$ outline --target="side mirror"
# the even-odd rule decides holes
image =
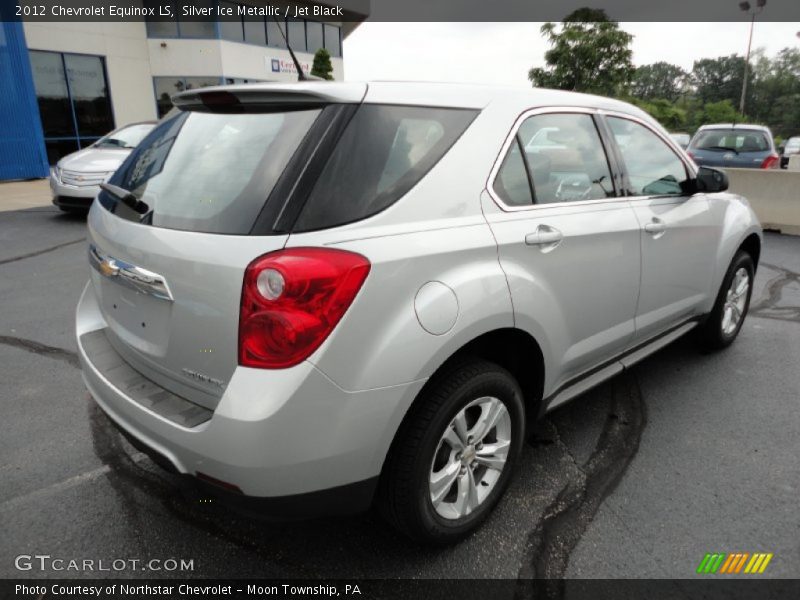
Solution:
[[[699,192],[711,193],[720,192],[727,190],[729,186],[729,179],[725,172],[715,169],[707,167],[699,167],[696,182],[696,191]]]

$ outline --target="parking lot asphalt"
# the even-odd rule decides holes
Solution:
[[[698,352],[690,338],[682,339],[616,378],[550,414],[531,437],[509,492],[482,529],[459,545],[443,549],[423,548],[403,539],[372,515],[344,519],[268,524],[241,517],[205,500],[127,445],[87,396],[78,369],[72,330],[74,307],[88,277],[84,220],[44,207],[0,213],[0,452],[0,577],[71,577],[88,573],[16,571],[13,560],[20,554],[43,554],[70,559],[191,559],[195,567],[189,572],[144,571],[96,572],[94,576],[153,577],[339,577],[490,578],[577,577],[691,578],[706,552],[774,552],[766,577],[800,577],[800,370],[800,238],[767,233],[750,314],[735,345],[714,355]]]

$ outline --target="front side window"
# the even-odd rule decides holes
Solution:
[[[494,190],[507,205],[515,206],[533,203],[543,204],[602,199],[616,196],[606,154],[592,116],[587,114],[565,113],[532,115],[522,123],[494,182]],[[528,182],[532,183],[533,193],[524,189]]]
[[[688,182],[688,174],[683,163],[665,142],[647,127],[628,119],[609,117],[608,122],[621,153],[628,174],[629,186],[629,193],[636,196],[667,195],[683,195]]]

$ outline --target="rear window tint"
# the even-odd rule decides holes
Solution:
[[[366,104],[359,108],[332,153],[313,189],[294,227],[294,231],[309,231],[350,223],[375,214],[388,207],[409,191],[444,155],[477,115],[477,111],[460,109]]]
[[[770,143],[766,134],[758,130],[735,129],[713,129],[699,132],[695,140],[692,144],[692,148],[703,150],[727,151],[731,150],[739,152],[763,152],[771,149]]]
[[[105,191],[98,197],[104,206],[121,217],[165,228],[224,234],[245,234],[249,233],[272,188],[320,112],[315,109],[283,112],[233,114],[228,113],[180,112],[164,120],[143,141],[112,178],[110,182],[131,192],[150,208],[145,215],[136,214]]]

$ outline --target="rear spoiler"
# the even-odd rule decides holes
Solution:
[[[328,82],[320,83],[306,82],[285,84],[247,84],[227,86],[217,86],[182,92],[172,97],[173,104],[180,109],[219,110],[242,108],[275,108],[290,105],[296,108],[303,106],[316,106],[333,103],[356,104],[362,102],[367,92],[367,83],[344,83]]]

